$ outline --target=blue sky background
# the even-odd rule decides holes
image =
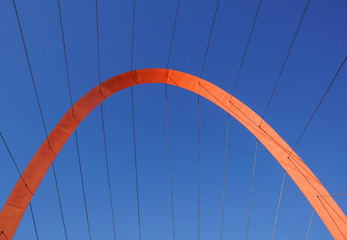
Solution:
[[[295,143],[347,52],[347,2],[342,0],[312,0],[265,119],[292,147]],[[172,239],[170,192],[164,85],[145,85],[134,88],[135,118],[137,142],[142,239]],[[22,172],[45,138],[12,2],[5,0],[0,2],[0,110],[0,128]],[[264,0],[261,8],[236,91],[235,96],[259,114],[263,112],[306,3],[300,0],[286,1]],[[50,132],[70,107],[57,2],[41,0],[30,1],[16,0],[17,6],[47,127]],[[197,97],[192,93],[169,86],[169,117],[170,121],[176,239],[197,239]],[[295,150],[326,187],[331,194],[347,192],[346,156],[347,70],[345,65],[299,145]],[[105,121],[118,239],[138,239],[130,90],[126,89],[104,102]],[[201,137],[201,239],[219,239],[220,233],[227,114],[203,98],[200,105]],[[258,3],[252,0],[221,0],[204,72],[203,78],[230,92],[233,86]],[[97,84],[97,63],[95,1],[61,0],[61,6],[73,98],[74,103]],[[78,130],[91,230],[93,239],[113,239],[100,111],[98,107],[87,117]],[[254,153],[256,140],[244,127],[233,119],[231,123],[225,206],[224,239],[240,239],[245,238]],[[136,7],[134,58],[134,69],[151,68],[165,68],[177,1],[138,0]],[[181,0],[171,58],[170,68],[196,75],[200,73],[215,8],[216,1]],[[101,81],[130,70],[132,14],[132,1],[99,0]],[[249,235],[249,239],[271,239],[283,170],[265,148],[259,147]],[[68,141],[55,162],[69,239],[88,239],[75,143],[73,138]],[[305,239],[313,209],[292,180],[286,178],[275,239]],[[49,170],[32,201],[40,239],[65,239],[57,199],[52,170]],[[2,142],[0,148],[0,208],[3,206],[19,177]],[[36,239],[30,213],[26,211],[14,239]],[[313,219],[310,239],[333,239],[317,215]],[[347,212],[347,197],[335,197],[343,211]]]

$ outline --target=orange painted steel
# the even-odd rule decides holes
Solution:
[[[71,135],[88,114],[107,98],[116,93],[133,85],[152,83],[167,83],[193,92],[209,100],[229,113],[251,132],[269,151],[285,170],[297,185],[318,214],[332,235],[336,239],[347,239],[347,221],[346,216],[334,200],[327,191],[317,178],[300,158],[282,138],[263,120],[260,128],[261,117],[254,112],[244,104],[234,97],[230,103],[231,95],[211,83],[201,79],[192,75],[174,70],[158,69],[144,69],[118,75],[104,82],[90,91],[73,106],[74,116],[71,109],[67,112],[50,134],[48,138],[41,146],[27,167],[19,180],[0,213],[0,240],[7,239],[12,239],[26,209],[39,185],[55,158]]]

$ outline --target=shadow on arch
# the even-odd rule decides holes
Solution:
[[[223,109],[236,119],[245,127],[261,142],[280,164],[293,180],[313,207],[335,239],[347,239],[347,218],[343,212],[318,179],[286,142],[263,120],[260,128],[261,117],[237,99],[211,83],[192,75],[174,70],[158,69],[144,69],[121,74],[109,79],[93,89],[81,98],[64,116],[56,126],[34,156],[16,185],[0,213],[0,240],[12,239],[24,213],[40,183],[57,155],[73,132],[89,113],[108,97],[122,90],[135,85],[151,83],[165,83],[189,90],[209,100]]]

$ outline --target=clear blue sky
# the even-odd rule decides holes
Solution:
[[[312,0],[309,7],[265,119],[289,144],[293,146],[347,52],[347,2],[342,0]],[[170,194],[164,89],[164,85],[147,85],[134,88],[142,239],[172,239]],[[0,128],[22,172],[45,138],[13,6],[11,0],[2,0],[0,4]],[[265,107],[306,3],[302,0],[284,1],[264,0],[235,93],[236,97],[261,115]],[[57,2],[41,0],[30,1],[16,0],[17,6],[47,127],[50,132],[70,107],[58,13]],[[197,239],[197,96],[184,90],[169,87],[169,107],[175,209],[176,240]],[[331,194],[347,192],[346,126],[347,110],[347,69],[345,65],[296,150],[301,157],[322,182]],[[118,239],[138,239],[130,90],[127,89],[113,96],[104,103],[105,120]],[[201,240],[220,238],[221,214],[227,114],[203,98],[201,105]],[[258,4],[258,0],[221,0],[204,72],[203,78],[230,92],[233,85]],[[95,1],[61,0],[61,6],[73,98],[74,103],[97,84],[97,63]],[[84,175],[91,230],[93,239],[112,239],[112,225],[110,212],[100,112],[98,107],[78,128],[82,164]],[[231,121],[225,209],[224,239],[241,239],[245,237],[253,161],[256,140],[240,123]],[[134,58],[134,69],[165,68],[177,1],[138,0],[136,7]],[[170,68],[199,76],[211,25],[216,1],[181,0],[171,58]],[[99,0],[101,81],[130,70],[132,11],[132,1]],[[249,239],[271,239],[283,170],[262,145],[259,149],[249,235]],[[56,159],[57,174],[69,239],[88,239],[75,144],[71,138]],[[286,178],[276,234],[276,239],[305,239],[312,212],[312,208],[291,179]],[[50,169],[32,200],[40,239],[64,239],[63,231],[52,171]],[[0,148],[0,207],[1,209],[18,179],[18,175],[2,142]],[[36,239],[30,214],[27,210],[14,239]],[[316,215],[313,220],[310,239],[333,239]],[[347,197],[336,198],[343,211],[347,212]]]

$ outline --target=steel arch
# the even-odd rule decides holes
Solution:
[[[230,102],[231,95],[211,83],[192,75],[174,70],[158,69],[143,69],[121,74],[109,79],[97,86],[81,98],[72,108],[62,118],[36,153],[22,175],[23,179],[19,179],[16,185],[0,213],[0,240],[12,239],[24,213],[40,183],[54,160],[70,136],[87,115],[102,102],[115,93],[131,86],[149,83],[167,83],[193,92],[209,100],[226,111],[236,119],[244,126],[264,145],[290,176],[311,204],[335,239],[347,239],[347,217],[317,178],[294,151],[290,147],[264,120],[259,128],[261,117],[233,96]]]

